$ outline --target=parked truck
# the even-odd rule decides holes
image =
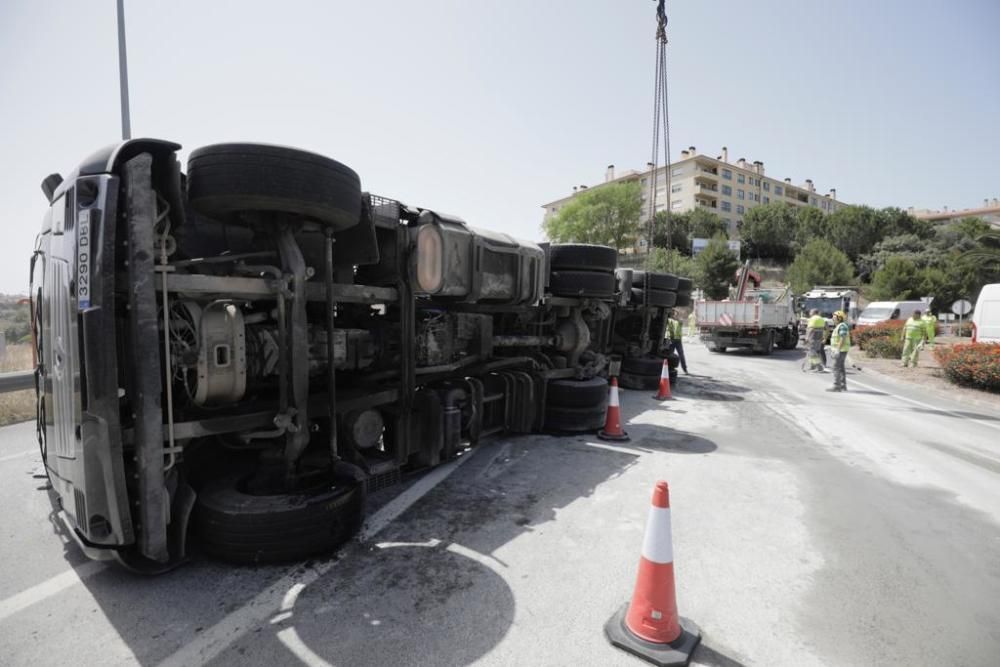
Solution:
[[[769,355],[776,345],[782,349],[795,349],[798,341],[797,322],[793,300],[789,288],[761,288],[759,277],[751,271],[747,261],[737,275],[737,283],[732,299],[718,301],[704,300],[695,302],[695,311],[701,339],[709,350],[720,353],[735,347],[750,348],[756,354]]]
[[[306,151],[258,144],[219,144],[194,150],[183,173],[174,142],[138,138],[97,151],[64,178],[54,173],[41,184],[49,203],[31,262],[32,331],[35,344],[39,447],[59,505],[58,515],[87,555],[146,573],[165,572],[184,560],[190,533],[207,553],[240,563],[294,559],[331,549],[351,535],[363,520],[367,494],[398,481],[402,474],[440,464],[494,433],[590,431],[603,425],[608,374],[623,364],[662,364],[662,324],[677,298],[675,289],[662,289],[665,274],[651,274],[622,294],[614,248],[575,244],[539,245],[470,226],[457,217],[362,192],[359,175],[338,161]]]
[[[799,298],[800,305],[799,320],[798,328],[799,335],[804,337],[809,314],[814,308],[826,321],[826,329],[825,340],[828,341],[833,327],[833,313],[839,310],[844,312],[847,316],[847,322],[852,329],[856,326],[861,312],[860,293],[857,287],[847,286],[815,286]]]

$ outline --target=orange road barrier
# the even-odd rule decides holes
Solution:
[[[693,622],[678,615],[675,589],[668,484],[664,481],[658,481],[655,486],[649,515],[647,521],[643,546],[635,588],[631,602],[620,609],[605,625],[605,634],[613,645],[661,667],[687,665],[701,638],[700,630]]]
[[[662,367],[659,386],[657,394],[653,396],[654,399],[659,400],[672,400],[672,396],[669,375],[669,367],[668,360],[664,358]]]
[[[609,400],[604,428],[598,432],[598,438],[611,441],[626,441],[631,440],[622,427],[618,385],[616,377],[611,377],[609,391]]]

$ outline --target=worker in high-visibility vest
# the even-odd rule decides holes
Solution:
[[[916,310],[905,323],[903,332],[904,340],[904,345],[902,355],[902,367],[908,367],[911,362],[914,367],[917,367],[920,348],[925,340],[927,333],[927,328],[922,320],[921,311]]]
[[[927,345],[934,345],[935,343],[937,320],[936,316],[928,309],[921,319],[926,328]]]
[[[831,350],[834,356],[834,385],[826,391],[839,392],[846,391],[846,358],[851,344],[850,335],[850,329],[846,322],[846,314],[839,310],[833,314],[834,326],[830,341]]]
[[[688,336],[693,337],[697,336],[697,331],[696,316],[693,307],[687,319],[688,332]]]
[[[685,374],[689,374],[686,364],[686,359],[684,353],[682,335],[683,337],[682,325],[680,321],[670,316],[667,323],[667,337],[670,341],[670,345],[669,349],[676,352],[678,357],[680,366]]]
[[[818,309],[812,309],[807,323],[806,334],[805,336],[809,351],[807,358],[808,370],[812,370],[820,372],[824,371],[824,365],[821,358],[823,348],[825,333],[826,321],[819,313]],[[807,370],[804,364],[803,370]]]

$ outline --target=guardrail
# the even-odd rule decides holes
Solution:
[[[35,385],[34,375],[34,371],[16,371],[18,372],[0,373],[0,393],[4,393],[30,389],[34,389]]]

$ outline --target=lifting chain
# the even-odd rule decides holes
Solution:
[[[669,124],[666,61],[666,50],[667,40],[666,33],[667,19],[664,0],[657,0],[656,56],[652,148],[648,204],[646,269],[651,268],[656,211],[657,177],[662,131],[663,163],[665,170],[665,191],[666,203],[664,207],[666,222],[666,250],[671,248],[671,222],[670,218],[671,178]]]

